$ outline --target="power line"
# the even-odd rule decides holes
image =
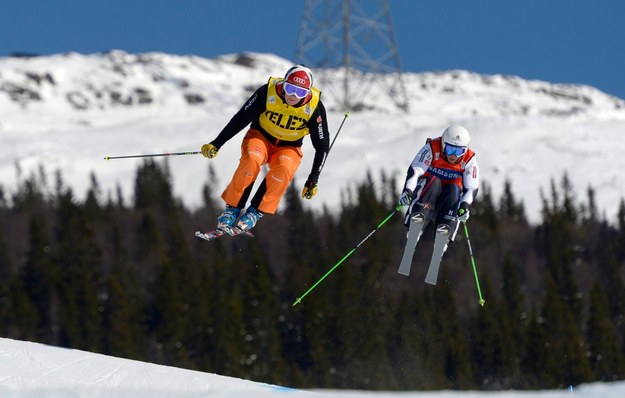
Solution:
[[[315,73],[323,89],[331,95],[347,110],[357,111],[364,106],[363,101],[374,86],[379,86],[399,108],[407,111],[408,107],[407,93],[402,79],[400,59],[395,37],[389,4],[387,0],[306,0],[295,55],[296,62],[315,68]]]

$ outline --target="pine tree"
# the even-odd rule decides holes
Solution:
[[[0,322],[1,320],[0,329],[1,335],[10,338],[18,338],[30,340],[36,340],[37,334],[37,323],[39,315],[36,308],[33,304],[25,290],[21,279],[14,271],[8,247],[4,239],[2,228],[0,228]]]
[[[182,220],[186,213],[178,206],[162,216],[166,221],[163,227],[166,235],[166,242],[168,249],[168,256],[171,260],[172,270],[172,281],[176,286],[180,296],[180,300],[179,307],[173,309],[177,317],[181,318],[180,325],[180,339],[177,343],[177,361],[181,366],[190,367],[194,365],[189,362],[189,343],[188,336],[192,335],[193,329],[194,315],[194,307],[191,305],[196,301],[197,291],[192,288],[202,288],[191,282],[196,277],[194,273],[194,263],[190,251],[186,237],[191,235],[191,231],[185,229],[183,226],[190,224]]]
[[[545,374],[549,372],[556,384],[549,386],[562,388],[569,385],[576,385],[593,380],[592,370],[586,356],[586,349],[584,340],[573,310],[559,292],[554,279],[548,274],[546,280],[546,294],[542,312],[545,324],[549,346],[549,350],[555,361],[552,369],[544,369]]]
[[[135,179],[134,198],[134,207],[137,209],[144,209],[152,206],[162,210],[165,213],[173,210],[176,206],[172,191],[171,177],[167,163],[165,162],[161,165],[151,160],[146,160],[139,168]]]
[[[395,390],[405,390],[409,391],[420,390],[427,388],[434,388],[431,384],[428,362],[422,349],[432,343],[426,336],[425,327],[430,321],[430,315],[426,303],[416,292],[416,287],[409,290],[403,290],[397,299],[389,302],[389,311],[394,313],[389,325],[387,325],[388,343],[390,366],[396,376],[396,385],[390,387]]]
[[[429,376],[427,382],[422,388],[427,389],[466,389],[475,387],[470,359],[470,353],[465,332],[460,322],[460,318],[452,294],[452,290],[443,276],[434,289],[426,289],[421,297],[427,310],[423,319],[419,321],[424,343],[421,349],[423,361],[426,365],[425,373]]]
[[[512,262],[510,257],[506,256],[503,272],[503,307],[501,315],[504,322],[504,328],[505,336],[504,343],[507,347],[508,353],[507,375],[511,382],[511,387],[519,387],[522,376],[520,367],[523,355],[524,336],[523,332],[526,326],[528,314],[525,308],[525,300],[521,288],[521,281],[518,273]]]
[[[9,329],[9,337],[25,340],[36,340],[37,336],[39,315],[36,308],[33,304],[25,290],[22,281],[18,275],[13,275],[9,282],[8,297],[8,301],[10,306],[9,325],[12,325]]]
[[[515,221],[523,220],[526,218],[524,208],[522,203],[517,202],[512,192],[511,182],[506,178],[504,185],[504,191],[500,201],[499,211],[503,215],[510,218]]]
[[[327,366],[336,366],[334,362],[336,352],[334,339],[327,337],[336,335],[335,323],[336,319],[332,296],[334,281],[330,279],[319,287],[320,291],[316,292],[305,298],[301,305],[292,308],[292,303],[330,267],[327,251],[331,248],[328,242],[335,239],[334,223],[327,217],[316,217],[309,211],[304,210],[295,182],[287,190],[284,198],[285,206],[284,211],[280,218],[269,220],[272,231],[283,230],[283,245],[279,245],[272,251],[284,254],[283,268],[272,263],[277,286],[281,286],[279,309],[280,322],[276,326],[283,349],[282,361],[296,364],[296,366],[287,366],[282,377],[287,383],[300,380],[307,380],[307,386],[312,387],[321,383],[331,383],[336,372],[327,372]],[[328,223],[325,234],[320,230],[323,223]]]
[[[84,215],[84,210],[76,202],[70,189],[64,189],[59,180],[57,191],[57,207],[56,240],[54,256],[54,262],[63,270],[57,289],[59,293],[60,335],[60,345],[87,350],[94,352],[101,352],[103,339],[102,317],[100,312],[103,288],[102,267],[102,253],[95,239],[93,227]]]
[[[89,220],[89,222],[93,224],[106,223],[105,213],[103,206],[103,195],[95,174],[91,172],[90,179],[90,185],[87,191],[86,198],[83,206],[85,219]]]
[[[2,208],[0,208],[2,215],[0,218],[0,336],[10,336],[11,322],[13,310],[11,307],[10,292],[12,278],[13,264],[10,257],[9,248],[4,236],[5,223],[9,216],[9,211]]]
[[[246,328],[244,319],[245,307],[244,293],[240,282],[244,276],[242,271],[247,264],[237,260],[235,256],[235,260],[231,262],[217,261],[206,266],[215,267],[215,279],[220,286],[229,288],[212,289],[208,292],[216,304],[213,309],[215,322],[212,332],[216,343],[214,350],[207,354],[212,357],[212,361],[215,365],[214,372],[222,375],[235,376],[243,374],[246,359],[241,346],[246,336]]]
[[[103,306],[103,326],[106,331],[104,338],[104,352],[109,355],[131,359],[142,360],[147,359],[143,337],[143,316],[141,298],[139,294],[141,288],[137,280],[136,275],[131,263],[127,249],[124,245],[124,235],[117,224],[113,224],[111,231],[110,241],[112,249],[111,258],[112,266],[106,282],[105,300]]]
[[[575,248],[576,243],[575,228],[576,213],[573,207],[573,199],[567,191],[564,195],[564,199],[561,203],[556,188],[552,185],[553,208],[544,208],[543,223],[538,230],[540,237],[547,263],[547,269],[554,282],[554,286],[570,309],[574,318],[581,320],[581,302],[577,287],[572,270],[572,266],[577,256]],[[563,182],[563,187],[568,187],[568,180],[565,175]]]
[[[13,209],[18,212],[41,211],[46,205],[46,197],[45,193],[48,189],[46,175],[41,168],[38,175],[31,175],[26,179],[20,182],[16,190],[11,197],[11,201],[13,204]]]
[[[239,281],[241,285],[244,302],[243,320],[245,329],[245,338],[241,345],[243,362],[245,367],[244,372],[251,380],[272,380],[274,372],[281,373],[284,369],[284,364],[276,359],[281,355],[281,348],[275,332],[275,323],[277,319],[278,291],[274,286],[273,276],[265,252],[257,240],[246,240],[245,243],[247,255],[240,259],[241,272]]]
[[[182,348],[182,334],[184,320],[178,311],[183,305],[182,300],[181,287],[178,282],[163,234],[156,221],[149,211],[144,211],[137,229],[138,245],[137,259],[141,272],[139,277],[147,288],[146,295],[143,299],[146,304],[146,326],[153,345],[152,353],[157,362],[174,366],[178,357],[177,351]]]
[[[480,189],[480,193],[479,200],[477,200],[473,203],[471,212],[477,220],[479,217],[480,224],[484,226],[486,231],[494,232],[498,230],[499,226],[499,222],[490,187],[487,183],[482,183],[482,187]]]
[[[625,376],[625,357],[619,347],[614,327],[610,320],[610,315],[607,297],[600,286],[595,284],[591,293],[591,304],[587,328],[587,335],[588,347],[590,354],[590,360],[596,379],[602,381],[611,381],[622,380]]]
[[[503,303],[494,297],[488,277],[483,279],[483,291],[489,297],[488,308],[478,310],[476,319],[472,322],[473,326],[471,349],[472,347],[472,363],[477,364],[474,368],[474,375],[477,385],[484,389],[500,389],[504,388],[510,373],[511,349],[508,337],[510,330],[509,320]]]
[[[618,209],[617,214],[617,242],[625,242],[625,199],[621,199]],[[618,245],[619,250],[617,254],[620,259],[625,259],[625,245]]]
[[[389,373],[390,365],[385,340],[385,329],[380,327],[368,331],[364,325],[376,325],[383,324],[386,317],[385,307],[380,299],[381,287],[379,280],[382,274],[387,268],[387,260],[390,254],[389,245],[386,241],[389,237],[382,234],[372,236],[361,248],[350,257],[344,268],[334,279],[337,283],[335,302],[340,302],[344,313],[337,321],[341,340],[339,344],[343,354],[343,365],[346,371],[356,369],[374,369],[370,374],[361,374],[351,371],[355,374],[342,380],[343,388],[370,388],[372,384],[382,387],[391,383],[393,376]],[[378,189],[369,174],[366,182],[358,186],[357,193],[358,205],[349,209],[348,214],[354,220],[346,226],[353,226],[355,231],[350,231],[352,241],[346,248],[352,247],[366,236],[376,222],[388,214],[385,205],[378,197]],[[354,330],[353,325],[357,318],[364,326]]]
[[[48,227],[44,217],[38,214],[31,218],[29,232],[29,249],[26,263],[20,273],[26,293],[35,307],[39,317],[36,330],[37,341],[50,344],[58,344],[58,313],[60,309],[58,303],[58,294],[56,287],[60,281],[59,269],[54,262],[51,248],[53,244],[52,240],[48,233]]]
[[[598,210],[596,206],[595,193],[594,189],[590,185],[587,190],[588,202],[588,213],[585,221],[588,222],[594,223],[598,222],[599,217],[598,214]]]
[[[524,355],[521,362],[522,382],[521,387],[525,389],[539,389],[552,388],[562,382],[553,370],[560,365],[551,347],[550,339],[545,325],[546,321],[542,316],[535,314],[531,317],[526,330],[525,336]]]

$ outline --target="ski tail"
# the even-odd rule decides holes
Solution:
[[[437,227],[435,238],[434,247],[430,263],[426,277],[425,282],[432,285],[436,285],[441,260],[449,242],[450,234],[451,231],[449,226],[445,224],[442,224]]]

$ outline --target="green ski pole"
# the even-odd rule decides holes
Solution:
[[[477,270],[471,245],[467,225],[466,227],[466,222],[463,222],[465,234],[467,241],[470,256],[472,264],[473,270],[474,275],[479,298],[479,304],[484,307],[485,301],[482,296],[479,280]]]
[[[294,306],[300,303],[302,299],[306,296],[343,262],[352,254],[356,251],[359,246],[360,246],[379,229],[398,211],[403,207],[399,205],[382,221],[359,243],[353,248],[340,260],[324,275],[301,296],[295,300],[292,306]]]

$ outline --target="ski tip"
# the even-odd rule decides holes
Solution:
[[[196,231],[195,234],[196,237],[209,241],[211,241],[217,238],[221,237],[222,236],[214,233],[215,232],[210,232],[204,233],[200,231]]]

